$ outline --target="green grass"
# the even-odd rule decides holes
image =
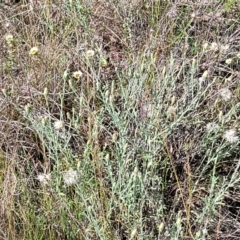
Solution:
[[[2,93],[0,97],[0,148],[0,239],[105,239],[109,240],[140,239],[236,239],[240,238],[238,209],[240,204],[239,191],[239,106],[239,61],[239,8],[236,1],[214,1],[194,3],[157,1],[70,1],[39,1],[33,4],[26,1],[10,5],[0,3],[0,59],[1,65],[0,76]],[[37,54],[29,54],[32,47],[37,47]],[[94,56],[88,56],[88,50],[94,50]]]

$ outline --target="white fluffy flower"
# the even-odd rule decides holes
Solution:
[[[51,180],[51,174],[40,174],[37,176],[37,180],[44,185],[48,184]]]
[[[67,171],[63,174],[63,182],[66,184],[64,185],[70,186],[76,184],[79,178],[79,173],[75,170],[71,169]]]
[[[223,136],[225,140],[231,143],[237,142],[239,138],[238,137],[236,131],[232,129],[228,130],[224,133],[224,136]]]
[[[232,96],[232,92],[227,88],[224,88],[220,90],[219,93],[224,100],[226,101],[230,100]]]
[[[213,122],[211,122],[207,124],[206,127],[207,132],[212,132],[216,131],[220,128],[219,125]]]
[[[64,122],[60,120],[58,120],[54,122],[54,127],[56,130],[60,130],[60,129],[64,128]]]

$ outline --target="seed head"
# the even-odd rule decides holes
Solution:
[[[60,130],[60,129],[64,128],[64,122],[60,120],[58,120],[54,122],[54,127],[56,130]]]
[[[206,129],[208,133],[216,131],[220,128],[219,125],[213,122],[211,122],[206,125]]]
[[[227,130],[224,134],[223,136],[225,140],[231,143],[233,143],[237,142],[239,138],[238,137],[236,131],[233,129],[229,129],[231,130]]]
[[[67,171],[63,174],[63,181],[65,184],[65,185],[69,186],[73,185],[77,183],[79,179],[79,173],[75,170],[71,169]]]
[[[232,92],[227,88],[222,88],[219,92],[219,93],[224,100],[226,101],[230,100],[232,96]]]
[[[51,180],[51,174],[39,174],[37,177],[37,179],[40,183],[44,185],[48,184]]]

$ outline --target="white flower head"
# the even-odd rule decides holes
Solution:
[[[9,43],[13,42],[13,35],[12,34],[8,34],[5,38],[6,42]]]
[[[216,131],[221,127],[219,125],[213,122],[211,122],[206,125],[206,129],[208,133]]]
[[[29,55],[32,56],[37,54],[38,52],[38,48],[36,47],[32,47],[29,52]]]
[[[232,63],[233,59],[231,58],[227,58],[229,59],[226,59],[225,63],[228,65],[230,65]]]
[[[75,170],[71,169],[67,171],[63,174],[63,181],[65,185],[69,186],[73,185],[77,183],[79,179],[79,172]]]
[[[83,74],[80,70],[78,71],[73,72],[72,76],[74,76],[72,77],[76,79],[80,79],[80,78]]]
[[[231,130],[227,130],[224,134],[223,136],[225,140],[231,143],[237,142],[239,139],[235,130],[233,129],[229,129]]]
[[[60,130],[60,129],[64,128],[64,121],[58,120],[54,122],[54,127],[56,130]]]
[[[224,100],[227,101],[231,99],[232,97],[232,92],[227,88],[222,88],[219,92],[219,93]]]
[[[50,181],[51,183],[51,174],[40,174],[37,176],[37,180],[42,184],[45,185],[49,183]]]
[[[93,57],[95,53],[93,50],[87,50],[86,52],[86,56],[89,57]]]

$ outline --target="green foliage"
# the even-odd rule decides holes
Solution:
[[[240,88],[238,76],[239,68],[239,45],[233,36],[238,35],[236,1],[213,2],[204,4],[180,2],[176,4],[164,1],[96,1],[43,1],[24,5],[4,6],[4,12],[0,16],[1,51],[0,51],[2,88],[0,126],[1,139],[0,162],[0,237],[4,239],[221,239],[238,233],[239,219],[235,209],[239,204],[239,122],[238,118],[240,105],[238,99]]]

